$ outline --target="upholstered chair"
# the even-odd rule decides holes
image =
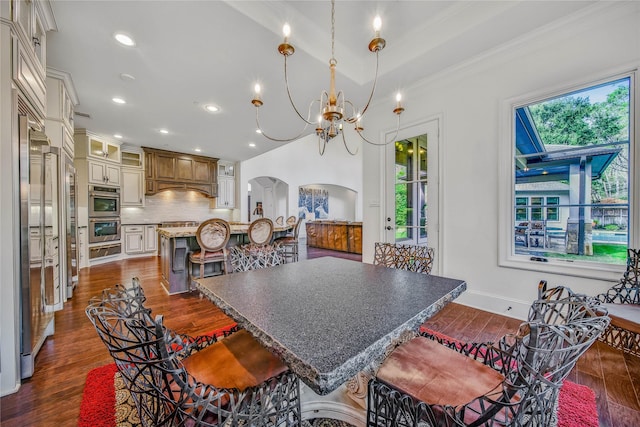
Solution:
[[[228,222],[222,219],[214,218],[201,223],[196,232],[196,239],[200,249],[189,254],[189,264],[188,281],[190,288],[194,272],[194,266],[199,266],[197,278],[203,278],[207,275],[222,274],[226,273],[227,265],[227,257],[226,246],[230,238],[230,227]],[[205,266],[210,265],[215,263],[220,265],[219,271],[212,266],[207,274]]]
[[[297,221],[297,217],[293,215],[290,215],[286,220],[286,223],[290,226],[294,226]]]
[[[258,245],[265,245],[271,243],[272,238],[273,234],[274,225],[270,218],[260,218],[255,220],[249,225],[248,232],[248,237],[251,244]]]
[[[283,226],[284,224],[284,216],[279,216],[275,219],[274,223],[279,226]]]

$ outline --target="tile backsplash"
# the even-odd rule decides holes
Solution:
[[[239,216],[239,210],[221,209],[211,209],[210,204],[211,200],[194,191],[170,191],[161,192],[151,196],[146,196],[145,201],[145,207],[123,207],[121,211],[121,218],[122,224],[149,224],[173,221],[195,221],[200,222],[215,217],[224,219],[230,221],[238,221],[234,218],[234,214]]]

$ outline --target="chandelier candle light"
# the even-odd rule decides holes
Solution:
[[[366,104],[362,110],[358,111],[350,100],[346,100],[342,91],[336,92],[335,81],[335,71],[337,63],[334,52],[335,38],[335,0],[331,0],[331,57],[329,61],[330,75],[330,83],[329,92],[323,90],[319,98],[310,103],[306,118],[301,114],[293,101],[289,88],[287,70],[287,58],[295,53],[295,48],[288,42],[291,31],[290,26],[286,23],[283,28],[284,40],[278,47],[278,51],[284,58],[284,73],[286,89],[291,106],[297,114],[305,123],[304,127],[300,133],[293,138],[281,139],[270,137],[261,129],[258,110],[263,104],[260,93],[262,88],[257,83],[254,88],[255,94],[252,103],[256,108],[256,123],[259,131],[268,139],[278,142],[291,142],[303,136],[308,126],[313,125],[318,138],[319,154],[323,155],[328,142],[340,134],[347,152],[352,155],[357,154],[357,149],[353,152],[349,149],[342,129],[345,123],[354,125],[354,129],[364,141],[373,145],[385,145],[395,140],[399,129],[401,113],[405,110],[402,106],[400,92],[396,96],[396,105],[393,111],[397,116],[397,122],[395,134],[390,141],[379,143],[368,140],[362,133],[363,129],[361,121],[370,104],[374,94],[378,75],[378,52],[384,48],[386,43],[384,39],[380,37],[381,19],[377,15],[373,23],[375,35],[368,45],[369,50],[376,55],[376,70],[372,88]],[[313,106],[318,103],[319,113],[316,121],[311,121],[311,113]]]

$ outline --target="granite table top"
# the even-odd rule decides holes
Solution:
[[[281,357],[288,365],[312,390],[321,395],[328,394],[364,369],[374,369],[382,362],[386,348],[406,331],[416,331],[420,325],[466,289],[465,281],[387,268],[339,258],[322,257],[269,268],[196,280],[197,289],[245,328],[262,344]]]
[[[170,238],[181,237],[192,237],[196,235],[198,227],[162,227],[158,229],[158,233]],[[249,222],[245,224],[230,224],[230,228],[231,234],[247,234],[249,226]],[[287,225],[281,226],[274,224],[274,232],[281,232],[290,230],[293,226]]]

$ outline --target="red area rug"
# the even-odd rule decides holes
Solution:
[[[79,415],[78,427],[101,427],[132,426],[136,425],[128,419],[122,423],[116,423],[116,413],[125,409],[126,404],[120,399],[116,402],[116,388],[114,381],[119,380],[115,363],[92,369],[87,376]],[[598,427],[599,424],[594,391],[587,386],[565,381],[560,391],[559,396],[558,427]],[[319,424],[325,426],[335,425],[329,420],[325,420]],[[118,387],[122,387],[122,382],[120,378]],[[447,337],[437,333],[442,337]],[[130,406],[129,410],[134,410]],[[117,418],[122,419],[121,415]]]

